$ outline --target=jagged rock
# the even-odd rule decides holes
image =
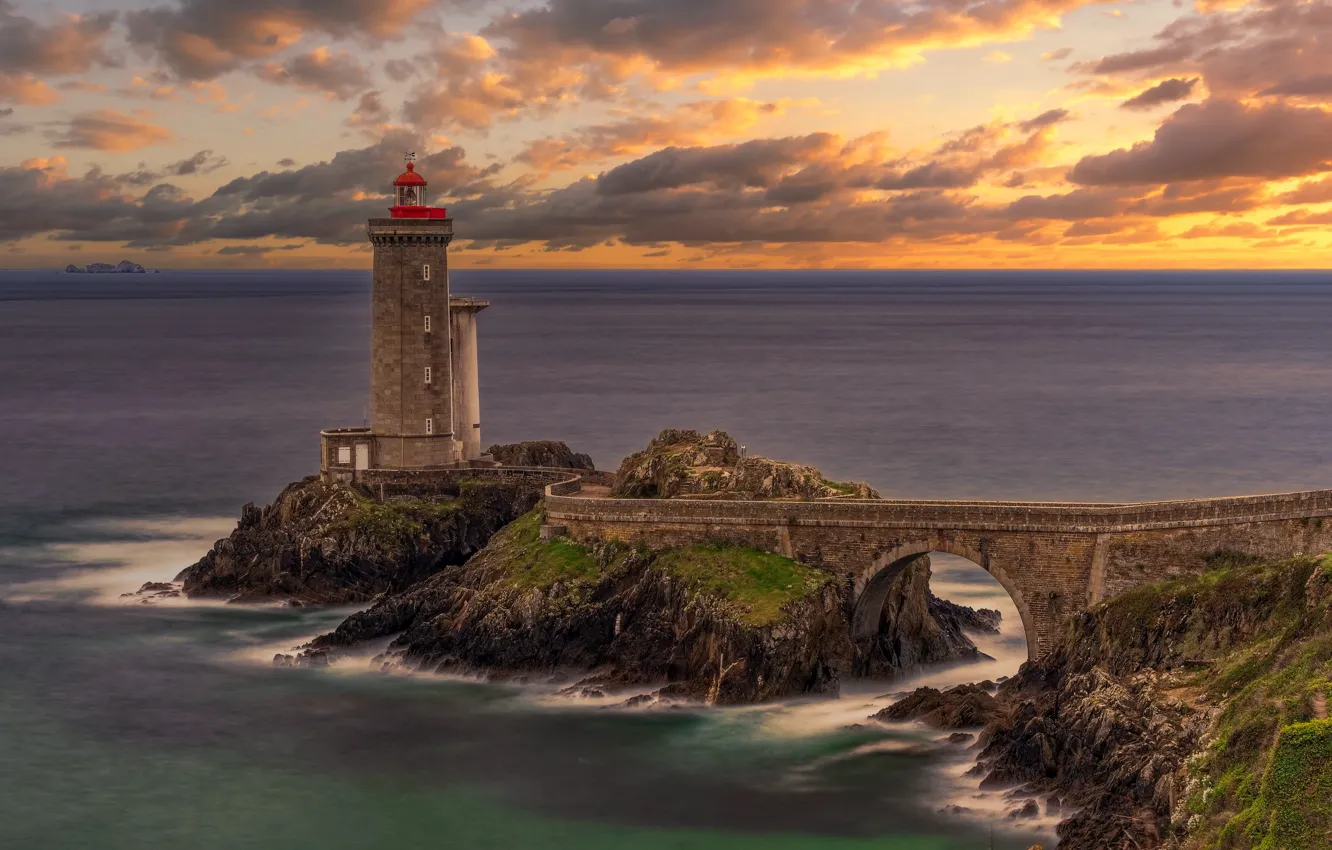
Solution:
[[[1301,640],[1322,641],[1332,616],[1325,603],[1309,604],[1309,589],[1322,563],[1298,559],[1287,564],[1243,566],[1183,583],[1141,588],[1075,617],[1066,633],[1047,654],[1024,665],[1020,672],[1001,686],[997,697],[1006,709],[981,735],[986,744],[971,775],[983,777],[981,788],[1019,787],[1029,794],[1049,794],[1048,811],[1073,813],[1058,826],[1061,850],[1100,850],[1107,847],[1174,848],[1169,836],[1203,827],[1219,832],[1230,816],[1207,819],[1184,807],[1191,793],[1206,800],[1186,766],[1213,753],[1249,748],[1257,752],[1274,744],[1276,719],[1231,734],[1222,748],[1209,739],[1213,725],[1238,693],[1263,706],[1277,702],[1245,688],[1262,668],[1250,670],[1243,685],[1231,686],[1219,701],[1188,696],[1198,685],[1199,670],[1234,669],[1208,660],[1261,657],[1276,665],[1300,658]],[[1270,648],[1251,654],[1254,640],[1270,641],[1275,634],[1288,646],[1270,656]],[[1175,688],[1188,683],[1183,699]]]
[[[536,467],[595,470],[592,459],[588,454],[575,453],[562,441],[545,440],[543,441],[529,441],[513,444],[493,445],[486,451],[495,461],[507,466]]]
[[[930,687],[919,688],[907,697],[873,715],[874,719],[889,721],[916,720],[934,728],[953,729],[984,726],[1003,717],[1004,709],[996,699],[975,685],[963,684],[942,692]]]
[[[286,487],[273,504],[263,509],[246,504],[235,531],[177,577],[189,597],[222,598],[241,603],[289,599],[314,604],[365,603],[380,594],[402,590],[452,564],[460,564],[485,545],[496,531],[527,511],[540,499],[536,485],[486,482],[455,490],[453,497],[430,502],[412,501],[381,503],[345,484],[327,484],[314,477]]]
[[[891,676],[917,671],[926,666],[945,662],[987,659],[966,634],[969,624],[999,622],[1000,612],[980,612],[936,598],[929,590],[931,566],[928,556],[922,556],[907,566],[888,593],[876,636],[860,649],[855,672],[865,676]]]
[[[939,618],[946,618],[956,623],[958,627],[967,631],[989,634],[999,634],[1003,613],[994,609],[975,609],[957,604],[947,600],[932,597],[931,602],[932,612]]]
[[[1011,820],[1029,819],[1039,817],[1040,811],[1038,804],[1035,800],[1028,799],[1023,805],[1010,811],[1006,817]]]
[[[951,744],[957,745],[970,743],[975,737],[972,733],[954,732],[948,736],[946,740]]]
[[[957,815],[964,815],[972,813],[974,810],[968,807],[955,804],[949,804],[938,810],[938,814]]]
[[[177,598],[181,596],[181,590],[176,585],[166,582],[146,582],[138,591],[121,594],[122,599],[136,598],[143,604],[151,604],[164,599]]]
[[[740,499],[814,499],[839,497],[878,498],[878,493],[865,484],[831,482],[813,467],[755,456],[741,457],[738,443],[725,431],[713,431],[704,436],[693,430],[666,429],[651,441],[646,449],[627,457],[619,468],[613,495],[622,498],[673,498],[681,496]]]
[[[85,269],[84,269],[73,264],[68,264],[65,269],[65,273],[70,273],[79,274],[86,273]]]

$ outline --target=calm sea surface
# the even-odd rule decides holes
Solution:
[[[624,711],[556,699],[546,690],[366,674],[358,664],[330,674],[270,670],[265,659],[335,624],[347,612],[193,605],[145,608],[118,599],[147,579],[168,579],[230,529],[243,502],[269,502],[283,484],[316,471],[319,428],[362,423],[368,380],[368,274],[358,273],[184,273],[111,278],[0,272],[0,748],[0,848],[984,848],[1026,847],[1038,833],[1012,831],[1002,799],[977,797],[963,757],[941,756],[920,730],[849,730],[904,684],[857,684],[837,699],[728,711]],[[890,496],[1115,500],[1252,493],[1332,486],[1332,274],[455,272],[452,289],[494,301],[481,320],[483,430],[487,443],[560,437],[609,468],[664,427],[725,428],[754,453],[814,463],[835,479],[865,479]],[[1012,607],[980,569],[939,557],[935,591],[965,603]],[[936,683],[1012,673],[1023,651],[1015,616],[1009,633],[984,645],[996,662],[927,676]],[[950,801],[976,811],[964,819],[935,813]]]

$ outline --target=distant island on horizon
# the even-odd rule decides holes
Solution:
[[[80,267],[70,263],[65,268],[65,273],[76,274],[88,273],[93,274],[128,273],[143,274],[148,272],[142,265],[125,260],[117,265],[106,263],[92,263],[85,267]],[[158,274],[161,270],[154,270]]]

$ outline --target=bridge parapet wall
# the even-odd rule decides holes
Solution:
[[[551,492],[546,511],[564,518],[629,526],[684,522],[689,524],[845,527],[888,528],[917,528],[924,527],[989,531],[1075,533],[1094,534],[1211,526],[1229,523],[1259,522],[1332,516],[1332,489],[1290,494],[1128,504],[913,501],[898,500],[805,502],[671,499],[582,499]]]

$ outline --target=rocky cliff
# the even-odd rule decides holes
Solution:
[[[542,467],[591,470],[595,469],[592,459],[589,455],[574,452],[562,441],[529,441],[513,444],[496,444],[487,449],[487,453],[496,461],[506,466]]]
[[[618,471],[613,496],[623,498],[672,498],[682,496],[694,498],[767,499],[878,498],[878,493],[866,484],[829,481],[814,467],[755,456],[742,456],[735,440],[722,430],[703,435],[691,430],[667,429],[652,440],[646,449],[625,458]]]
[[[452,564],[461,564],[483,547],[498,530],[532,508],[541,495],[537,486],[479,481],[464,482],[437,499],[380,502],[346,484],[325,484],[315,477],[287,486],[273,504],[261,509],[246,504],[236,530],[178,576],[188,596],[222,598],[237,602],[288,600],[320,604],[342,604],[368,601],[379,594],[403,590]]]
[[[986,703],[966,686],[893,706],[893,719],[932,716],[945,724],[971,704],[964,726],[989,716],[975,773],[987,788],[1007,788],[1015,801],[1044,799],[1048,807],[1071,813],[1059,828],[1061,850],[1143,849],[1316,850],[1332,844],[1332,721],[1326,720],[1332,673],[1332,561],[1304,558],[1280,563],[1224,566],[1198,577],[1135,590],[1079,616],[1053,650],[1001,686],[994,704]]]
[[[640,688],[664,697],[681,697],[723,704],[751,702],[799,694],[833,692],[857,664],[858,648],[852,645],[842,603],[831,575],[775,554],[725,546],[647,551],[610,543],[587,548],[565,540],[541,541],[539,512],[532,512],[498,534],[486,548],[465,565],[451,566],[404,592],[386,597],[313,643],[301,662],[321,663],[360,643],[397,634],[380,663],[417,670],[579,682],[581,687]],[[946,659],[931,641],[942,632],[961,634],[959,621],[944,609],[945,624],[932,620],[926,561],[899,586],[896,605],[914,616],[886,621],[899,631],[892,639],[914,663]],[[954,647],[961,657],[974,657],[976,648],[963,637]],[[894,673],[890,659],[881,659],[875,674]]]
[[[311,644],[314,656],[398,632],[383,661],[417,670],[478,673],[505,678],[520,676],[583,682],[586,687],[640,686],[660,693],[724,704],[746,702],[794,694],[835,690],[851,651],[836,590],[829,575],[773,554],[724,547],[660,552],[641,551],[614,544],[586,548],[563,540],[543,541],[539,538],[540,518],[535,511],[499,533],[485,550],[465,565],[451,566],[407,591],[382,600]]]

